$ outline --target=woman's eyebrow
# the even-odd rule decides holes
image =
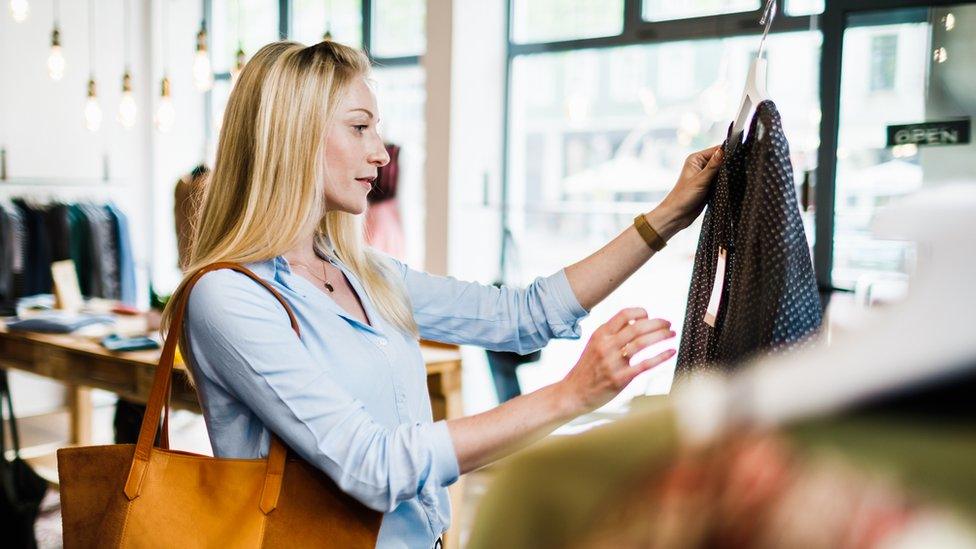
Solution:
[[[353,113],[357,111],[360,111],[364,113],[370,118],[374,118],[374,114],[370,111],[368,109],[362,108],[353,108],[355,109],[350,109],[349,113]]]

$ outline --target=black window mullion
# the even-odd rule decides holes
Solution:
[[[642,9],[642,0],[624,0],[623,29],[621,36],[627,39],[637,39],[637,30],[643,22],[641,13]]]
[[[362,20],[362,48],[367,54],[371,56],[372,46],[372,0],[361,0]]]
[[[291,22],[292,5],[292,0],[279,0],[278,36],[278,40],[286,40],[291,37],[292,21]]]
[[[844,24],[844,13],[832,2],[827,2],[823,16],[823,37],[821,55],[820,88],[821,117],[820,142],[816,172],[815,202],[816,206],[815,222],[814,269],[818,285],[823,292],[832,291],[832,278],[834,222],[835,176],[837,143],[839,132],[840,88]]]

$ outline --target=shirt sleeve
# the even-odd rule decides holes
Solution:
[[[523,355],[541,348],[554,338],[578,339],[582,333],[578,322],[589,313],[578,303],[563,269],[547,277],[540,277],[525,288],[499,287],[434,275],[412,269],[396,259],[389,258],[395,271],[401,275],[411,301],[415,320],[423,338],[449,343],[477,345],[491,350],[516,352]]]
[[[343,390],[314,359],[291,328],[286,311],[270,293],[243,275],[227,270],[205,274],[194,287],[189,300],[186,325],[196,375],[218,384],[248,406],[266,426],[303,458],[329,475],[341,489],[372,509],[390,513],[400,501],[415,497],[431,485],[442,487],[450,485],[459,477],[459,467],[446,422],[404,424],[391,429],[377,423],[365,409],[364,404]]]

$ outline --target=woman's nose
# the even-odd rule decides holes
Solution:
[[[382,140],[379,140],[379,145],[370,156],[369,161],[370,163],[380,167],[387,165],[390,161],[390,157]]]

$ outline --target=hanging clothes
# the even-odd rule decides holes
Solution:
[[[70,251],[70,231],[68,215],[68,206],[60,203],[53,203],[48,205],[44,211],[44,219],[48,233],[50,245],[52,261],[59,261],[71,258]]]
[[[746,142],[733,146],[728,138],[722,147],[725,158],[707,206],[696,255],[675,376],[682,376],[708,365],[731,370],[744,359],[758,352],[773,352],[789,349],[804,341],[819,328],[822,318],[822,309],[809,250],[798,206],[788,145],[778,111],[772,101],[764,101],[757,107]],[[711,325],[704,321],[714,292],[720,298]],[[722,275],[720,263],[724,258],[724,276],[716,282],[716,274]]]
[[[93,295],[108,299],[120,299],[119,259],[114,224],[109,214],[104,208],[90,204],[83,204],[82,208],[88,223],[91,236],[92,269],[93,279]]]
[[[93,257],[90,226],[82,207],[77,204],[73,204],[68,207],[69,228],[71,236],[70,247],[71,258],[75,263],[78,275],[80,291],[87,296],[95,296],[92,284]]]
[[[7,200],[0,200],[0,316],[8,316],[15,314],[17,297],[24,294],[24,267],[26,238],[22,215],[19,209]]]
[[[50,293],[52,286],[52,276],[50,270],[52,259],[50,238],[45,219],[44,206],[29,203],[22,199],[18,198],[13,200],[14,205],[19,209],[23,218],[26,238],[25,249],[25,272],[24,289],[25,295],[33,295],[41,293]]]
[[[42,204],[32,199],[14,198],[0,200],[0,312],[7,314],[12,313],[19,298],[40,294],[47,294],[53,291],[51,264],[56,261],[73,260],[78,274],[79,288],[84,296],[120,300],[133,306],[136,301],[135,267],[128,218],[115,204],[98,205],[89,203],[68,204],[61,202]]]
[[[135,269],[132,246],[129,231],[128,219],[122,211],[110,201],[104,208],[111,218],[118,257],[119,298],[121,302],[131,306],[136,306],[136,292]]]
[[[369,206],[366,213],[365,226],[365,231],[367,243],[374,248],[387,254],[401,261],[405,259],[405,237],[400,216],[397,195],[397,190],[400,170],[399,163],[400,146],[389,144],[385,146],[391,160],[387,165],[379,168],[377,177],[372,190],[367,196]]]

